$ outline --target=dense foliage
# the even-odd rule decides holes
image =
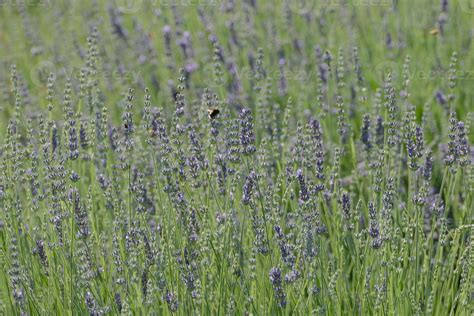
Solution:
[[[474,179],[472,142],[474,138],[474,9],[470,0],[341,0],[309,1],[297,0],[134,0],[0,0],[0,314],[9,315],[164,315],[474,315]]]

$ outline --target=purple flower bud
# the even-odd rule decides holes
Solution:
[[[296,178],[297,177],[300,187],[300,199],[305,202],[309,200],[310,196],[309,197],[308,189],[306,185],[303,173],[301,169],[298,169]]]
[[[363,125],[361,129],[361,140],[362,142],[365,146],[367,152],[369,152],[372,147],[372,137],[370,131],[371,123],[370,119],[370,115],[366,114],[363,117]]]
[[[239,120],[241,129],[240,130],[240,141],[242,154],[246,155],[250,155],[256,152],[256,148],[254,145],[255,141],[255,137],[253,129],[254,128],[253,123],[253,118],[249,109],[244,108],[241,111]]]
[[[244,205],[248,205],[252,201],[252,197],[255,189],[256,181],[256,175],[254,171],[251,171],[249,175],[247,177],[244,184],[243,189],[242,202]]]
[[[168,308],[171,312],[175,312],[178,310],[179,306],[178,298],[176,296],[173,292],[167,292],[164,297],[164,299],[167,303],[168,304]]]
[[[269,273],[269,277],[273,287],[275,297],[277,300],[280,307],[285,307],[286,305],[286,296],[284,292],[283,293],[282,282],[282,274],[280,269],[275,267],[272,267]]]
[[[440,90],[438,90],[435,94],[436,101],[441,105],[444,106],[447,104],[447,99],[443,92]]]

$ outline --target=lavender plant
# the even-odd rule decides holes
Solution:
[[[472,9],[463,1],[442,1],[434,7],[431,1],[292,1],[288,0],[150,1],[0,1],[0,314],[11,315],[353,315],[474,315],[474,203],[473,54]]]

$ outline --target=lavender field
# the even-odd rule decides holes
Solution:
[[[101,0],[0,0],[0,315],[442,315],[474,315],[474,1],[468,0]]]

